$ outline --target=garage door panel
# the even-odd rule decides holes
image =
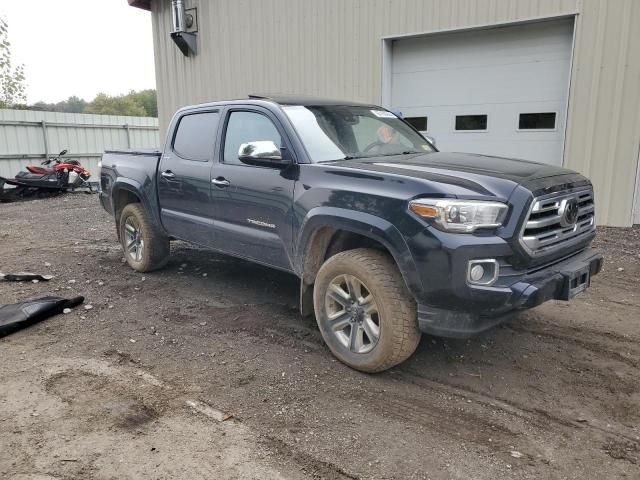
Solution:
[[[568,75],[568,66],[560,62],[540,62],[533,64],[519,64],[515,72],[513,66],[504,65],[494,66],[490,69],[472,68],[419,72],[412,74],[393,74],[392,80],[395,93],[393,106],[402,107],[420,105],[448,105],[521,102],[539,102],[551,100],[562,100],[566,98],[567,85],[557,82],[558,72],[564,71]]]
[[[562,162],[573,24],[573,19],[567,19],[495,29],[424,37],[396,41],[393,46],[391,83],[392,106],[399,109],[405,116],[428,116],[428,134],[435,137],[440,149],[510,156],[557,164]],[[520,131],[518,127],[520,113],[555,113],[555,128]],[[466,115],[487,114],[487,130],[483,132],[455,131],[455,115]]]
[[[447,105],[435,106],[421,106],[403,107],[400,111],[405,117],[422,116],[428,116],[428,131],[442,131],[446,129],[452,130],[455,120],[455,115],[466,114],[487,114],[489,126],[492,130],[497,127],[513,131],[518,129],[518,114],[523,113],[546,112],[557,112],[556,127],[561,126],[564,118],[561,111],[565,107],[565,103],[561,101],[549,102],[516,102],[509,104],[483,104],[477,105],[463,104],[456,106]]]
[[[517,26],[405,39],[393,41],[394,72],[410,72],[435,69],[448,66],[457,66],[462,63],[472,66],[534,62],[541,59],[554,60],[568,59],[571,55],[571,44],[567,44],[566,38],[572,36],[573,27],[571,21],[560,20],[530,24],[525,26]],[[487,50],[487,44],[491,44],[491,49]]]
[[[439,148],[445,151],[455,151],[487,154],[525,159],[560,165],[563,148],[562,134],[565,122],[562,110],[565,105],[561,102],[521,103],[509,105],[484,105],[480,108],[476,107],[460,107],[453,109],[447,106],[429,109],[427,134],[435,138]],[[519,113],[556,112],[555,129],[533,130],[519,130]],[[455,131],[455,115],[487,114],[487,131],[473,132]],[[415,116],[412,112],[402,112],[407,116]]]
[[[456,134],[435,135],[438,148],[443,151],[450,151],[470,153],[477,153],[489,155],[530,160],[550,164],[559,164],[555,160],[562,152],[563,144],[552,139],[546,140],[528,140],[522,139],[510,142],[502,142],[480,134],[475,139],[468,136],[460,137],[452,137]]]
[[[469,153],[476,153],[513,158],[518,158],[550,164],[558,164],[553,160],[562,154],[563,144],[552,139],[537,139],[521,137],[516,141],[508,142],[502,142],[480,133],[473,137],[467,135],[457,138],[455,133],[450,132],[442,135],[434,135],[438,148],[443,151],[451,151]],[[527,155],[521,153],[526,151]]]

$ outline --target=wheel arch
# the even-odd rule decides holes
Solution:
[[[132,203],[140,203],[146,211],[150,213],[149,217],[156,226],[160,226],[158,222],[152,206],[147,196],[143,194],[142,187],[139,183],[134,180],[125,178],[121,178],[114,182],[111,193],[111,200],[113,207],[113,211],[118,233],[118,239],[120,234],[118,226],[121,213],[126,206]]]
[[[416,267],[403,236],[395,226],[385,219],[367,213],[331,207],[320,207],[311,211],[305,220],[298,237],[295,260],[295,268],[300,280],[300,311],[305,316],[313,313],[313,301],[312,294],[317,272],[326,260],[337,253],[350,249],[364,247],[381,249],[390,255],[401,273],[407,287],[413,294],[422,290],[422,284]]]

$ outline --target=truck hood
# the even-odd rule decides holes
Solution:
[[[426,154],[372,157],[364,159],[341,160],[331,163],[332,165],[362,171],[399,175],[427,180],[448,185],[448,192],[458,195],[476,195],[501,197],[507,200],[518,184],[530,188],[544,178],[577,174],[573,171],[558,167],[534,162],[476,154],[443,152],[435,152]]]

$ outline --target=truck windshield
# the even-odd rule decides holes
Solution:
[[[316,163],[346,159],[433,152],[432,146],[418,133],[392,113],[380,108],[361,106],[322,105],[324,106],[285,106],[283,109],[293,124],[306,148],[312,162]]]

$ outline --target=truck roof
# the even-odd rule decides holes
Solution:
[[[293,105],[310,106],[335,105],[348,106],[358,106],[371,107],[375,106],[374,104],[360,103],[351,101],[330,99],[318,97],[297,95],[273,94],[251,94],[245,99],[222,100],[186,106],[178,109],[177,113],[195,110],[203,108],[227,105],[254,103],[259,105],[262,102],[267,102],[274,103],[281,106]]]
[[[248,97],[250,99],[271,101],[281,105],[301,105],[305,106],[330,105],[370,106],[372,106],[372,104],[341,100],[331,99],[319,97],[301,95],[279,94],[249,94]]]

